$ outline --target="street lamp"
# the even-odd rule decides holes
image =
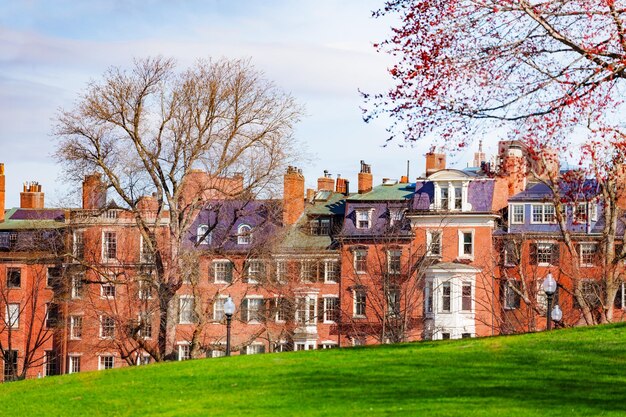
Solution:
[[[555,322],[559,322],[562,318],[562,311],[559,306],[558,304],[556,305],[555,305],[551,312],[551,316],[552,318]]]
[[[547,330],[551,330],[552,300],[557,288],[557,284],[553,277],[551,273],[548,274],[543,282],[542,286],[545,293],[547,297],[547,307],[546,311],[547,317]],[[558,311],[560,312],[560,307]]]
[[[224,303],[224,314],[226,315],[227,323],[227,337],[226,352],[226,356],[230,356],[231,323],[231,320],[235,310],[235,305],[230,295]]]

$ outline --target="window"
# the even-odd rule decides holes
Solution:
[[[593,243],[585,243],[579,245],[580,259],[580,265],[584,267],[590,267],[594,265],[596,261],[596,257],[598,249],[597,244]]]
[[[115,260],[117,257],[117,239],[116,232],[103,232],[103,238],[102,257],[104,261]]]
[[[276,261],[275,275],[275,279],[277,283],[286,283],[287,281],[287,263],[288,262],[280,260],[282,261]]]
[[[152,318],[150,313],[146,312],[139,313],[138,322],[138,337],[145,339],[152,339]]]
[[[198,226],[196,236],[196,242],[200,245],[210,245],[212,240],[212,233],[209,232],[209,226],[206,224],[202,224]]]
[[[539,243],[530,245],[531,257],[530,255],[531,264],[536,264],[542,266],[554,265],[558,265],[559,259],[559,248],[557,244],[551,243]]]
[[[116,289],[115,284],[111,283],[102,283],[101,286],[101,297],[104,298],[114,298],[116,295]]]
[[[254,343],[241,349],[240,352],[241,355],[249,355],[260,354],[265,353],[265,346],[262,344],[258,343]]]
[[[273,352],[285,352],[292,351],[293,349],[293,345],[287,341],[281,340],[276,342],[273,345]]]
[[[46,328],[51,329],[57,326],[59,315],[59,308],[58,304],[52,303],[46,303],[46,319],[45,324]]]
[[[401,274],[401,254],[402,254],[401,250],[388,250],[387,253],[387,269],[389,274]]]
[[[264,275],[265,269],[263,261],[259,260],[249,260],[246,265],[246,274],[247,282],[251,284],[257,284],[264,279]]]
[[[76,373],[80,372],[80,356],[73,355],[69,355],[69,360],[68,373],[73,374],[71,373]]]
[[[615,309],[616,308],[621,309],[625,308],[626,304],[626,283],[622,282],[621,282],[618,287],[614,302]]]
[[[107,356],[99,356],[99,370],[113,369],[114,367],[114,357],[109,355],[105,355]]]
[[[442,306],[441,311],[444,312],[450,312],[451,310],[451,286],[450,282],[445,282],[443,283],[442,284]]]
[[[450,333],[448,332],[443,332],[442,335],[441,339],[444,340],[449,340],[450,338]]]
[[[300,272],[300,277],[302,282],[313,282],[318,280],[318,273],[319,273],[318,269],[319,265],[317,261],[311,260],[303,260],[300,264],[301,267]]]
[[[73,231],[73,255],[76,259],[81,260],[84,258],[84,231],[80,230]]]
[[[459,231],[459,241],[460,245],[459,252],[459,257],[465,258],[469,258],[473,257],[473,231]]]
[[[587,208],[586,203],[579,203],[574,205],[574,222],[577,223],[586,223],[587,219]]]
[[[521,298],[519,292],[521,288],[521,282],[516,280],[507,280],[503,282],[503,306],[505,310],[511,310],[520,308]]]
[[[366,338],[362,336],[354,336],[350,339],[352,339],[352,346],[365,346],[366,342]]]
[[[288,300],[282,296],[278,296],[274,298],[273,312],[275,313],[275,322],[285,322],[288,317],[293,317],[293,313],[291,311],[292,307],[292,303]]]
[[[353,291],[353,297],[354,309],[353,313],[354,317],[366,317],[366,291],[363,289],[357,289]]]
[[[367,252],[368,251],[359,249],[354,251],[354,269],[356,273],[366,273],[367,271]]]
[[[470,333],[462,333],[461,336],[462,339],[469,338],[473,337],[472,336],[472,334]]]
[[[356,228],[359,229],[369,229],[371,226],[370,222],[371,218],[371,210],[356,210]]]
[[[514,266],[519,264],[519,248],[515,241],[505,241],[503,244],[503,260],[504,266]]]
[[[100,317],[100,338],[115,338],[115,321],[112,317],[104,315]]]
[[[426,315],[432,314],[433,312],[433,282],[431,281],[427,281],[424,290],[424,310]]]
[[[187,360],[191,359],[191,348],[190,344],[179,344],[178,349],[178,360],[180,361]]]
[[[20,304],[16,303],[10,303],[6,305],[5,322],[8,327],[12,329],[19,328],[20,308]]]
[[[11,267],[7,268],[7,288],[20,288],[21,286],[21,269],[19,268],[14,267]]]
[[[511,205],[511,223],[514,224],[523,224],[524,222],[524,205],[520,204],[515,204]]]
[[[462,188],[454,188],[454,209],[457,210],[461,210],[462,208]]]
[[[580,281],[580,291],[582,296],[589,307],[596,307],[600,305],[601,298],[600,297],[601,288],[599,282],[593,279],[584,279]],[[575,306],[581,307],[575,297]]]
[[[44,376],[52,376],[58,374],[57,360],[57,356],[55,350],[46,350],[44,353]]]
[[[70,317],[70,339],[74,340],[78,340],[82,338],[83,320],[83,316],[74,315]]]
[[[472,311],[472,287],[471,283],[463,283],[462,286],[462,300],[461,310],[464,311]]]
[[[242,245],[246,245],[250,244],[252,240],[251,237],[251,226],[244,224],[243,224],[238,227],[237,242],[238,244]]]
[[[444,188],[440,188],[440,208],[443,210],[448,210],[449,208],[449,189],[446,187],[442,187]]]
[[[71,277],[71,298],[75,299],[80,298],[82,297],[84,288],[83,285],[83,275],[81,274],[77,274]]]
[[[179,299],[179,324],[190,324],[195,322],[195,301],[193,296],[187,295],[182,295]]]
[[[242,321],[250,323],[258,323],[264,320],[265,316],[264,306],[265,306],[263,297],[256,297],[254,298],[246,298],[242,301],[241,318]]]
[[[152,293],[152,284],[151,280],[147,279],[142,279],[138,281],[138,290],[137,295],[139,300],[147,300],[152,299],[153,294]]]
[[[140,253],[140,262],[145,263],[154,263],[155,261],[154,253],[151,249],[149,240],[145,239],[142,235],[140,239],[141,240]]]
[[[432,256],[441,256],[442,248],[441,244],[442,242],[442,231],[427,231],[427,255]]]
[[[338,347],[338,344],[335,342],[325,342],[321,344],[321,349],[333,349]]]
[[[233,273],[233,263],[227,260],[223,260],[221,261],[213,261],[213,265],[214,283],[232,283]]]
[[[331,218],[320,217],[322,218],[317,218],[310,220],[309,224],[310,226],[310,234],[318,236],[326,236],[330,235],[331,225]]]
[[[62,271],[60,267],[48,267],[47,270],[47,287],[56,288],[57,288],[61,285],[62,281],[61,282]]]
[[[338,322],[340,313],[339,304],[339,298],[335,296],[328,296],[323,298],[324,305],[323,322]]]
[[[338,282],[339,272],[338,262],[334,260],[325,260],[324,263],[324,281],[328,283],[333,283]]]
[[[403,218],[404,214],[404,210],[402,209],[390,209],[389,214],[390,227],[391,226],[401,225],[402,223]]]
[[[219,297],[215,299],[213,306],[213,320],[219,322],[221,322],[224,318],[224,305],[227,299],[226,297]]]
[[[18,367],[18,350],[5,350],[3,355],[4,359],[4,381],[11,381],[17,379]]]
[[[536,298],[538,307],[545,313],[547,306],[547,296],[543,289],[542,283],[543,285],[544,278],[536,280]],[[553,295],[551,305],[553,307],[559,303],[559,286],[557,281],[557,287],[556,291]]]
[[[304,325],[315,325],[316,319],[316,297],[307,295],[303,297],[296,297],[296,312],[295,319],[297,324]]]
[[[222,350],[215,349],[211,350],[211,358],[225,357],[226,352],[223,350]]]
[[[387,314],[391,317],[399,317],[401,312],[401,295],[400,288],[395,287],[388,289],[387,294]]]
[[[532,204],[532,219],[531,223],[555,223],[555,206],[552,204]]]

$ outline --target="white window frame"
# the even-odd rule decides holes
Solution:
[[[191,344],[188,342],[179,342],[178,345],[178,356],[177,360],[180,361],[193,359],[191,357]]]
[[[451,281],[444,281],[440,283],[441,290],[439,291],[440,295],[440,302],[439,300],[440,306],[440,313],[448,314],[453,312],[454,308],[453,303],[454,297],[454,293],[453,286]],[[445,293],[445,288],[449,288],[449,293],[447,297],[448,299],[448,309],[444,309],[444,304],[445,306],[444,299],[446,298]]]
[[[367,266],[368,251],[365,249],[355,249],[353,252],[353,267],[356,274],[366,274],[368,269]],[[357,269],[358,262],[357,264],[357,259],[359,255],[363,255],[364,269],[362,270],[358,268]]]
[[[467,230],[469,229],[458,230],[458,238],[459,242],[458,247],[458,257],[462,259],[473,259],[475,252],[475,229]],[[471,235],[471,254],[465,254],[465,243],[464,239],[466,233]]]
[[[323,341],[320,343],[321,349],[331,349],[338,348],[338,343],[334,341]]]
[[[263,318],[262,316],[264,312],[264,297],[260,295],[249,295],[244,298],[244,302],[246,303],[246,314],[245,319],[246,323],[251,324],[260,324]],[[254,303],[259,305],[257,309],[255,309],[255,317],[251,316],[250,301],[254,300]],[[260,303],[257,302],[260,301]]]
[[[335,283],[339,282],[339,276],[340,272],[339,263],[337,260],[324,260],[324,283]]]
[[[196,242],[199,245],[203,246],[207,246],[211,244],[212,242],[212,231],[208,233],[206,237],[202,239],[209,229],[209,225],[207,224],[201,224],[197,226],[196,235]]]
[[[101,282],[100,287],[100,298],[108,299],[112,299],[116,297],[116,287],[114,283],[110,282]],[[106,293],[109,291],[105,291],[105,287],[107,288],[111,288],[112,290],[112,295]]]
[[[154,253],[149,253],[148,257],[148,253],[149,249],[145,246],[145,240],[143,236],[144,235],[140,235],[140,262],[143,263],[154,263]]]
[[[213,304],[213,321],[218,323],[222,322],[225,317],[224,309],[224,305],[228,297],[224,295],[221,295],[216,298],[214,303]]]
[[[81,364],[81,355],[77,354],[69,354],[68,357],[68,374],[78,373],[80,372]]]
[[[195,298],[193,295],[189,295],[185,294],[179,296],[179,303],[178,320],[178,324],[194,324],[195,306]]]
[[[73,256],[77,259],[84,259],[84,230],[74,230],[72,234],[72,252]]]
[[[550,266],[552,261],[553,255],[553,251],[558,249],[558,244],[551,242],[536,242],[536,258],[537,256],[536,262],[537,266]],[[548,262],[541,262],[540,251],[540,247],[545,249],[549,246],[551,252],[547,255],[549,259]]]
[[[261,354],[265,353],[265,345],[261,342],[254,342],[247,346],[246,347],[246,355],[250,355]],[[260,350],[260,348],[262,348],[262,352],[256,350]]]
[[[386,254],[387,256],[387,273],[391,275],[397,275],[401,274],[402,270],[402,249],[389,249]],[[394,267],[392,270],[392,260],[394,264],[395,262],[395,255],[399,255],[397,261],[398,261],[397,269]],[[392,259],[392,255],[394,258]]]
[[[277,260],[275,263],[275,279],[277,283],[283,284],[287,283],[288,268],[288,264],[286,260]]]
[[[524,224],[525,222],[525,205],[523,204],[511,204],[511,208],[510,212],[511,216],[511,224]],[[521,213],[517,213],[516,211],[517,209],[521,209]],[[521,215],[521,218],[517,217]]]
[[[425,283],[424,290],[424,313],[426,317],[432,317],[434,313],[434,284],[432,279],[428,279]]]
[[[100,315],[99,318],[99,338],[102,339],[113,339],[115,338],[116,330],[116,325],[115,320],[113,317],[106,315]],[[106,321],[111,320],[112,326],[106,326],[107,328],[109,327],[113,327],[110,329],[106,329],[108,330],[106,331],[111,330],[112,335],[105,335],[105,319]]]
[[[259,276],[263,273],[264,269],[264,261],[260,259],[249,259],[246,263],[247,272],[246,270],[247,280],[249,284],[259,284]],[[255,268],[252,267],[254,264]]]
[[[371,228],[372,222],[372,214],[374,209],[370,208],[365,209],[355,209],[356,229],[362,230],[366,230]],[[365,228],[360,223],[367,221]]]
[[[286,300],[284,296],[280,295],[275,295],[274,298],[274,303],[276,307],[276,311],[274,313],[274,321],[277,323],[285,323],[287,320],[287,316],[286,318],[284,308],[282,304],[286,302]]]
[[[233,277],[233,265],[231,261],[226,259],[218,259],[212,261],[213,278],[213,282],[217,284],[228,284],[232,283]],[[222,272],[227,279],[229,275],[230,280],[222,279]],[[222,267],[226,268],[223,271],[221,270],[218,271],[218,265],[221,269]]]
[[[507,279],[503,287],[504,292],[503,296],[503,310],[515,310],[519,308],[515,302],[516,299],[520,299],[520,307],[521,305],[521,296],[515,291],[519,286],[520,281],[513,279]],[[509,302],[511,297],[513,298],[513,303]]]
[[[71,281],[71,298],[74,299],[78,299],[82,298],[82,293],[84,289],[84,285],[83,281],[84,277],[84,273],[77,273],[72,276]]]
[[[556,219],[556,210],[557,210],[555,205],[551,203],[540,203],[538,204],[531,204],[531,211],[530,224],[556,224],[557,220]],[[552,209],[554,220],[552,221],[547,220],[548,216],[547,209],[549,207]],[[535,208],[540,209],[540,213],[538,213],[542,219],[539,220],[535,220]]]
[[[311,294],[296,296],[295,321],[297,326],[314,326],[316,323],[318,311],[317,310],[317,297]]]
[[[82,340],[83,324],[83,315],[70,315],[70,340]]]
[[[305,341],[298,341],[294,343],[294,351],[303,351],[314,350],[318,347],[316,341],[307,340]]]
[[[358,318],[366,318],[367,312],[367,293],[365,289],[361,288],[356,288],[358,289],[353,289],[353,317]],[[357,303],[357,296],[362,295],[364,299],[362,303],[361,302]],[[363,305],[362,310],[364,311],[359,311],[362,309],[358,306]]]
[[[427,230],[426,233],[427,256],[438,257],[442,257],[442,247],[443,235],[443,231],[439,229],[440,230]],[[433,235],[439,235],[439,246],[438,253],[434,253],[432,250],[433,246]]]
[[[115,368],[115,356],[113,355],[103,354],[105,355],[98,355],[98,370],[102,370],[113,369]],[[110,368],[106,367],[105,363],[103,362],[107,359],[111,359],[111,366]]]
[[[340,306],[339,297],[336,295],[323,295],[323,323],[330,324],[336,323],[336,321],[329,318],[330,308],[330,300],[333,300],[336,304],[335,303],[336,310],[335,314],[339,316],[341,311]]]
[[[394,226],[399,223],[401,224],[402,221],[404,217],[405,209],[391,208],[393,209],[389,209],[389,218],[390,226]]]
[[[588,242],[584,243],[579,243],[579,261],[581,267],[595,267],[594,262],[585,262],[585,256],[591,255],[593,257],[597,253],[598,249],[598,244],[594,242]],[[593,248],[591,252],[588,252],[589,248]]]
[[[248,245],[252,243],[252,228],[250,225],[246,224],[242,224],[238,226],[237,233],[237,244],[242,245]]]
[[[18,303],[7,303],[5,309],[5,319],[6,327],[12,329],[18,329],[20,322],[21,305]]]
[[[461,290],[459,296],[459,300],[460,302],[459,307],[459,311],[463,313],[473,313],[475,310],[475,301],[474,286],[473,282],[469,281],[462,281],[460,287]],[[470,304],[470,309],[463,309],[463,300],[465,297],[464,290],[466,287],[470,288],[469,300]]]
[[[118,240],[117,231],[107,230],[102,230],[102,249],[101,258],[104,262],[108,262],[117,261],[118,249]],[[108,234],[115,237],[114,241],[115,249],[115,257],[109,257],[109,245],[110,247],[109,239],[106,238]]]

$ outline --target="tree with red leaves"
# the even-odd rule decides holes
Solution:
[[[618,247],[624,236],[619,236],[618,225],[623,220],[624,172],[626,149],[626,127],[621,116],[626,78],[626,0],[389,0],[373,16],[396,15],[401,19],[390,38],[374,46],[398,59],[389,72],[396,85],[383,94],[364,94],[366,122],[383,114],[391,117],[390,138],[413,142],[435,133],[447,148],[462,148],[471,140],[497,130],[501,134],[525,142],[531,159],[545,163],[546,153],[541,152],[548,147],[557,151],[550,154],[578,158],[581,174],[565,178],[554,175],[544,180],[552,189],[557,213],[557,218],[566,250],[576,255],[576,239],[567,228],[567,209],[574,203],[562,195],[564,182],[592,178],[597,182],[597,197],[602,201],[603,230],[599,239],[603,264],[601,308],[594,313],[577,287],[571,290],[581,307],[586,323],[604,322],[613,320],[613,301],[621,283],[625,250]],[[577,185],[571,184],[564,188],[575,189]]]

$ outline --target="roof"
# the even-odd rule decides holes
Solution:
[[[61,228],[65,226],[65,211],[61,209],[33,209],[13,208],[5,212],[5,221],[0,223],[0,230],[13,230],[52,229]]]
[[[561,181],[559,184],[559,191],[560,195],[570,201],[583,201],[591,199],[599,194],[597,181],[590,179],[586,179],[582,181]],[[508,199],[512,202],[535,201],[545,201],[552,198],[553,194],[549,186],[543,183],[538,183]]]
[[[315,200],[311,203],[305,204],[305,212],[309,215],[343,215],[345,211],[345,204],[346,196],[341,193],[330,192],[330,193],[326,199],[322,201]]]
[[[348,201],[383,201],[398,200],[403,201],[412,198],[415,191],[415,183],[400,183],[396,184],[382,184],[375,187],[369,192],[361,194],[354,194],[348,197]]]
[[[468,213],[476,213],[491,212],[495,182],[493,179],[475,179],[469,182],[468,189],[468,201],[471,205],[471,209]],[[429,180],[416,183],[415,191],[415,195],[413,199],[412,209],[416,211],[429,211],[434,201],[434,183]]]

